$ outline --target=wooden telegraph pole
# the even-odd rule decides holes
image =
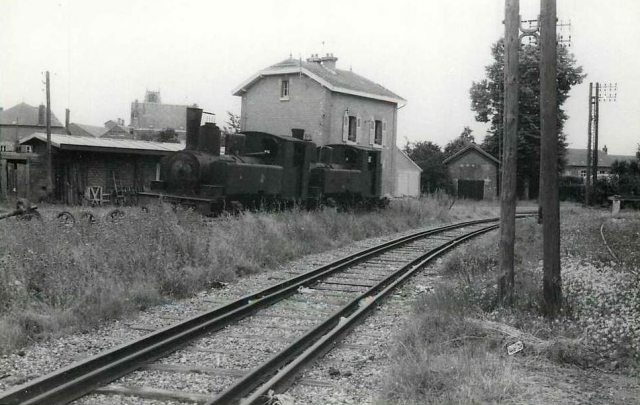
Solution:
[[[594,139],[593,137],[593,157],[592,162],[593,166],[592,171],[592,183],[595,188],[597,180],[598,172],[598,140],[599,118],[599,111],[600,89],[600,83],[596,81],[595,88],[593,120]]]
[[[587,155],[586,162],[587,168],[586,166],[585,197],[585,205],[588,206],[590,205],[591,175],[591,150],[593,122],[593,107],[594,103],[593,98],[593,83],[589,83],[589,101],[588,132]]]
[[[50,83],[49,70],[46,73],[46,101],[47,105],[46,114],[46,123],[47,145],[46,155],[47,159],[47,171],[48,185],[47,192],[50,197],[53,193],[53,184],[52,161],[51,138],[51,117],[50,94]]]
[[[516,191],[518,109],[518,75],[519,27],[520,23],[519,8],[519,0],[505,0],[505,50],[504,63],[505,67],[504,78],[504,121],[501,201],[500,224],[500,249],[498,287],[498,297],[501,303],[511,304],[514,286],[514,255],[515,233]]]
[[[557,120],[557,73],[556,8],[556,0],[541,0],[541,28],[540,33],[541,53],[540,72],[541,94],[541,181],[543,187],[540,191],[543,215],[543,293],[546,313],[548,317],[554,317],[560,312],[562,295],[560,268],[560,234],[557,154],[558,133]]]

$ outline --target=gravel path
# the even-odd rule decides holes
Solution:
[[[382,238],[374,238],[325,253],[307,256],[276,269],[241,279],[222,288],[203,292],[192,298],[155,307],[126,319],[109,323],[90,333],[69,335],[34,345],[12,354],[0,357],[0,392],[87,357],[145,335],[151,331],[193,316],[290,277],[310,270],[344,256],[415,231],[415,230]],[[413,279],[403,290],[396,293],[371,317],[361,325],[339,346],[303,375],[303,384],[294,386],[288,394],[295,398],[295,404],[346,403],[371,403],[380,384],[380,376],[386,365],[386,349],[398,327],[409,312],[409,307],[416,295],[432,289],[438,278],[426,272]],[[199,342],[196,350],[163,359],[162,363],[173,364],[212,361],[216,367],[234,369],[243,368],[232,357],[224,356],[225,349],[213,337]],[[289,329],[276,330],[270,321],[277,318],[266,317],[252,321],[264,326],[264,333],[275,336],[268,349],[251,342],[246,351],[256,351],[256,355],[273,352],[287,343],[287,333],[292,333],[298,325],[302,329],[315,322],[311,316],[308,322],[298,320],[299,325],[286,324]],[[194,392],[216,392],[199,387],[210,387],[213,379],[220,380],[221,385],[227,385],[232,377],[173,373],[174,377],[164,383],[167,389],[182,389]],[[158,375],[158,379],[166,379],[167,375],[151,370],[140,370],[126,377],[123,381],[133,383],[141,376]],[[297,310],[290,302],[288,307],[274,306],[270,312],[288,320]],[[153,404],[161,402],[153,400],[118,399],[117,403]],[[99,400],[103,395],[94,395],[78,403],[116,403],[110,400]],[[243,326],[241,322],[227,332],[241,334]],[[246,340],[238,340],[235,344],[247,344]],[[318,317],[325,312],[319,307]],[[251,325],[254,334],[256,325]]]

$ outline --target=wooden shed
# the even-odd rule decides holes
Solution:
[[[51,139],[55,194],[55,200],[71,205],[82,203],[91,190],[100,190],[101,195],[112,195],[117,188],[125,188],[131,191],[143,191],[151,181],[158,179],[160,159],[168,154],[184,149],[184,145],[177,143],[164,143],[130,140],[100,139],[52,134]],[[20,153],[3,163],[1,175],[6,179],[4,184],[8,184],[11,177],[17,178],[14,188],[3,187],[2,191],[10,196],[25,197],[35,200],[45,197],[48,193],[45,160],[47,136],[42,133],[35,133],[19,141],[22,149],[30,152],[20,159]]]

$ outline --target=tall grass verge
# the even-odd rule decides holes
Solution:
[[[502,308],[497,302],[498,235],[488,236],[465,247],[444,261],[440,269],[446,280],[443,288],[419,300],[410,321],[401,333],[395,346],[392,365],[380,400],[380,404],[450,404],[526,403],[535,402],[535,393],[526,387],[528,365],[537,363],[568,364],[637,373],[640,368],[640,294],[637,274],[623,265],[604,260],[606,251],[601,242],[599,228],[609,218],[607,213],[571,209],[562,213],[562,241],[565,254],[562,260],[562,271],[564,302],[561,316],[553,322],[542,317],[542,241],[541,228],[534,220],[518,221],[516,238],[515,299],[511,308]],[[524,350],[513,357],[507,354],[507,346],[517,341],[524,342]],[[615,229],[621,232],[637,232],[640,217],[636,216],[623,231],[617,223]],[[628,240],[631,244],[637,239],[634,235]],[[616,243],[623,244],[619,236]],[[619,244],[619,251],[626,251]]]
[[[23,222],[10,219],[0,222],[0,353],[6,353],[31,342],[43,340],[60,333],[89,329],[102,323],[169,300],[191,296],[195,293],[241,276],[270,269],[301,256],[347,245],[362,239],[466,218],[470,209],[461,204],[450,211],[444,197],[393,201],[388,210],[362,213],[339,213],[334,210],[246,213],[236,216],[210,219],[189,211],[179,210],[175,212],[168,206],[154,206],[148,214],[134,207],[125,209],[126,218],[113,224],[100,219],[94,225],[81,221],[81,209],[69,208],[78,220],[75,227],[65,227],[55,221],[56,207],[42,208],[44,222]],[[487,204],[474,215],[488,216],[497,209]]]

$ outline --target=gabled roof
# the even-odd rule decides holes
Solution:
[[[334,92],[342,93],[380,100],[404,105],[408,102],[401,97],[382,86],[351,71],[336,69],[330,69],[318,63],[302,61],[298,59],[289,58],[269,67],[255,74],[231,92],[233,95],[240,96],[254,84],[264,76],[268,76],[288,74],[303,74],[316,81],[323,86]]]
[[[0,124],[7,125],[30,126],[39,126],[39,107],[33,107],[23,102],[17,105],[2,111],[0,114]],[[62,125],[53,112],[51,112],[51,126],[63,127]]]
[[[587,167],[587,149],[572,149],[568,148],[566,155],[566,167]],[[633,160],[637,157],[633,155],[607,155],[604,151],[598,150],[598,167],[610,167],[614,161],[629,161]]]
[[[80,150],[100,152],[130,153],[143,154],[165,154],[182,150],[184,149],[185,145],[180,143],[164,143],[134,140],[106,139],[87,137],[82,137],[67,135],[63,135],[51,134],[51,143],[53,147],[65,150]],[[43,142],[47,142],[47,135],[43,133],[35,133],[20,140],[20,144],[24,144],[35,139]]]
[[[423,171],[418,164],[415,163],[403,150],[396,146],[396,153],[397,153],[412,165],[420,172],[422,172]]]
[[[447,164],[452,161],[456,160],[463,155],[469,152],[474,151],[480,154],[497,165],[501,162],[493,156],[488,153],[474,143],[470,143],[465,147],[443,161],[444,164]]]
[[[84,124],[70,123],[68,128],[70,135],[75,136],[92,136],[98,138],[102,136],[108,129],[104,127],[95,126],[89,125]]]

